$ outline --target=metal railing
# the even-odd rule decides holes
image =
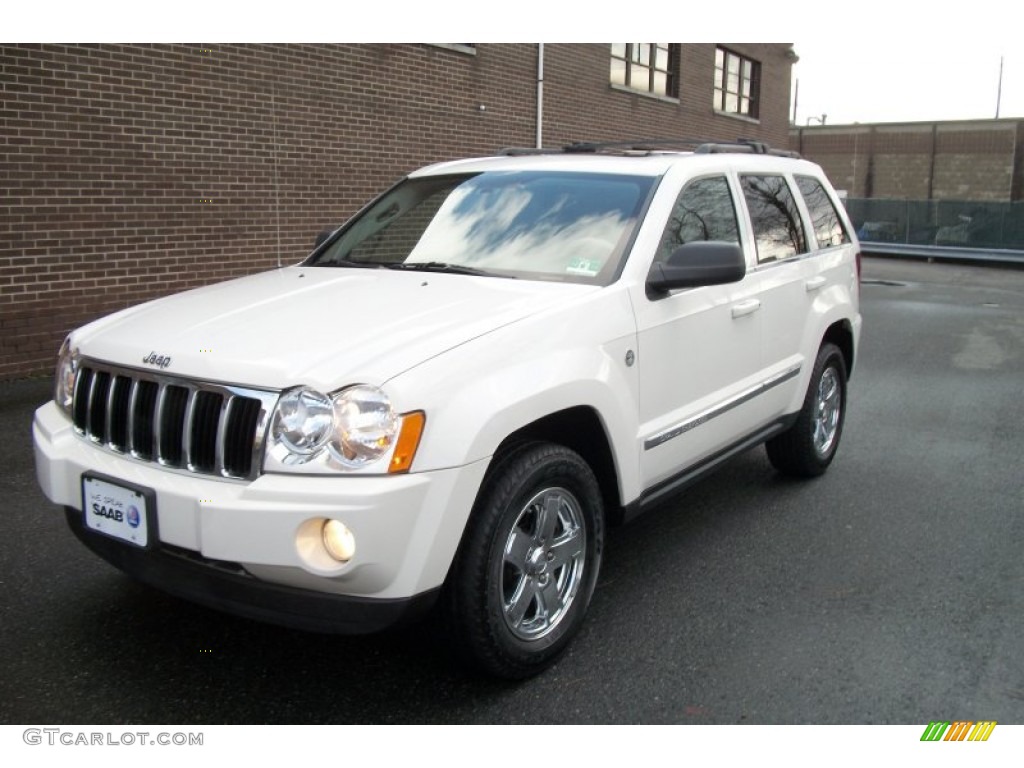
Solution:
[[[1024,201],[995,203],[974,201],[867,199],[852,198],[846,200],[846,206],[865,251],[870,253],[1009,263],[1024,263]]]

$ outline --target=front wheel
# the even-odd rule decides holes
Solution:
[[[823,474],[834,458],[841,437],[845,414],[847,373],[844,358],[839,348],[827,342],[819,350],[803,405],[796,422],[790,429],[766,443],[767,454],[772,465],[783,474],[799,477],[813,477]]]
[[[567,646],[581,625],[596,582],[603,546],[603,509],[600,490],[592,471],[580,456],[563,446],[535,443],[518,447],[498,459],[486,478],[474,509],[448,587],[448,613],[456,639],[476,665],[493,675],[513,679],[525,678],[544,670]]]

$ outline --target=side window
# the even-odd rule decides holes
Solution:
[[[797,185],[810,213],[817,243],[819,248],[827,248],[851,242],[844,228],[834,204],[819,180],[808,176],[796,176]]]
[[[795,199],[784,177],[777,175],[741,175],[741,184],[750,215],[754,233],[759,264],[784,259],[807,252],[807,241]]]
[[[700,179],[690,183],[681,191],[663,234],[655,261],[665,261],[676,248],[687,243],[698,241],[715,241],[739,243],[739,237],[735,207],[725,176]]]

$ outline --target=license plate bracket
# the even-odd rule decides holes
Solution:
[[[86,472],[81,477],[83,519],[87,529],[142,549],[150,549],[157,540],[156,511],[156,494],[152,489],[92,472]]]

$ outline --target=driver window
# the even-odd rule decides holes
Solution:
[[[735,207],[726,178],[722,176],[704,178],[691,182],[680,193],[661,239],[655,261],[665,261],[679,246],[696,241],[714,241],[740,244]]]

